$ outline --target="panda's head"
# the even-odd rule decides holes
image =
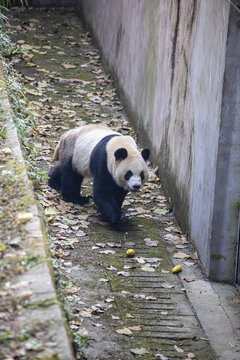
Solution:
[[[127,191],[135,191],[139,190],[143,183],[148,180],[149,174],[148,168],[146,162],[149,159],[150,153],[149,149],[145,149],[139,152],[134,141],[131,137],[127,136],[120,136],[115,138],[115,144],[110,147],[111,151],[111,156],[108,157],[108,168],[116,183]]]

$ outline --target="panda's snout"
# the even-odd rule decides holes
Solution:
[[[136,185],[135,185],[132,187],[136,190],[137,190],[142,186],[138,184]]]
[[[133,176],[129,179],[128,183],[128,187],[131,191],[135,191],[139,190],[142,184],[141,179],[139,176]]]

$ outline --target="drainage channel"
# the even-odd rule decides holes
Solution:
[[[159,359],[215,359],[214,355],[207,339],[188,301],[182,284],[177,275],[171,273],[172,264],[169,249],[170,245],[163,238],[164,234],[179,240],[183,239],[161,190],[161,184],[152,170],[149,183],[134,198],[130,195],[126,198],[125,207],[128,217],[122,224],[114,228],[109,226],[98,214],[93,202],[85,207],[64,203],[57,192],[50,190],[42,179],[35,181],[36,193],[48,224],[48,229],[51,249],[56,271],[57,284],[65,306],[69,327],[72,332],[77,359]],[[12,12],[12,21],[17,30],[15,41],[26,54],[15,59],[15,66],[26,86],[26,93],[30,100],[29,108],[38,119],[37,129],[31,131],[32,141],[39,150],[34,164],[36,173],[50,168],[52,152],[61,134],[68,129],[88,122],[101,123],[112,126],[124,134],[134,134],[127,121],[118,98],[109,78],[104,72],[99,61],[100,57],[98,51],[92,44],[90,35],[84,30],[78,17],[72,12],[57,10],[35,10]],[[128,248],[135,249],[135,255],[132,259],[125,255]],[[86,193],[91,194],[91,181],[83,183]],[[197,259],[189,261],[188,265],[196,265]],[[191,253],[184,242],[183,246],[186,252]],[[160,208],[162,212],[155,213]]]

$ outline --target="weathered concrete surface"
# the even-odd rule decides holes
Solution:
[[[240,49],[236,44],[240,44],[240,13],[231,8],[229,22],[228,37],[226,53],[226,61],[221,112],[221,120],[218,149],[215,193],[215,197],[213,213],[213,222],[211,234],[211,256],[210,271],[212,278],[216,279],[220,278],[226,280],[233,277],[233,268],[230,263],[236,252],[236,240],[239,236],[238,231],[240,190],[239,186],[240,170],[239,160],[240,158],[240,128],[239,124],[240,112],[240,67],[239,63]],[[240,276],[238,279],[238,285],[240,285]],[[240,266],[240,257],[239,259],[239,268]],[[238,271],[240,275],[240,267]]]
[[[238,335],[234,330],[230,319],[226,313],[221,300],[222,300],[218,293],[220,290],[219,286],[223,287],[224,300],[226,301],[226,295],[229,291],[229,299],[234,294],[230,291],[225,289],[223,285],[216,284],[215,287],[219,291],[215,293],[214,289],[210,283],[203,280],[198,280],[198,281],[187,284],[188,293],[188,297],[196,310],[197,316],[201,319],[201,323],[207,334],[216,353],[219,354],[219,359],[229,359],[237,360],[240,354],[239,339]],[[239,334],[239,324],[237,331]],[[224,341],[219,341],[219,339],[224,339]],[[230,318],[234,319],[234,315]],[[236,313],[239,310],[235,309]]]
[[[229,2],[222,0],[184,1],[172,0],[159,1],[97,0],[76,0],[78,10],[93,30],[95,37],[101,48],[107,65],[115,78],[130,118],[141,137],[151,146],[154,161],[158,164],[166,193],[171,199],[177,216],[184,228],[190,231],[191,238],[197,247],[203,266],[210,277],[220,280],[234,281],[236,248],[237,218],[236,211],[239,201],[239,182],[238,165],[231,159],[229,168],[227,152],[232,152],[230,158],[239,157],[238,133],[233,138],[230,125],[227,131],[223,125],[230,116],[234,123],[236,116],[227,109],[239,109],[238,91],[229,90],[227,84],[238,83],[238,76],[230,75],[226,67],[223,104],[222,100],[229,15]],[[232,54],[233,46],[228,44],[227,56],[232,67],[232,73],[237,74],[237,64],[231,60],[233,55],[237,61],[238,57]],[[231,31],[229,42],[237,44],[239,37],[238,27],[234,25],[235,32]],[[225,106],[230,101],[235,106]],[[232,176],[226,180],[230,171]]]
[[[1,256],[0,269],[1,280],[0,289],[1,314],[0,321],[0,359],[12,359],[16,357],[20,359],[73,359],[73,352],[68,337],[61,309],[58,303],[56,292],[53,283],[53,274],[51,265],[48,261],[48,256],[45,248],[46,238],[32,186],[28,177],[17,134],[12,118],[12,113],[7,94],[2,68],[0,68],[0,107],[1,111],[0,120],[1,135],[0,140],[0,212],[1,216],[0,231]],[[26,220],[17,217],[22,214],[29,214]]]
[[[64,202],[56,192],[49,189],[45,183],[38,184],[36,194],[48,220],[50,245],[55,266],[58,289],[67,312],[69,326],[73,335],[78,335],[78,339],[85,340],[88,346],[81,341],[75,349],[76,357],[82,359],[130,359],[134,358],[147,359],[157,358],[186,359],[213,359],[236,360],[239,348],[235,341],[238,333],[234,326],[229,327],[219,326],[216,332],[213,327],[209,333],[210,345],[206,333],[215,320],[214,305],[220,306],[217,301],[210,303],[211,310],[199,311],[199,318],[194,314],[202,300],[206,299],[204,277],[199,268],[196,256],[178,227],[161,190],[161,184],[152,171],[150,180],[141,192],[127,197],[124,208],[127,212],[127,221],[115,228],[110,227],[99,215],[93,203],[83,207]],[[104,72],[99,61],[99,53],[91,44],[90,36],[83,30],[78,18],[70,12],[36,10],[23,13],[14,13],[14,24],[17,24],[18,32],[16,39],[28,53],[24,61],[20,57],[16,65],[26,86],[26,92],[31,100],[29,106],[38,118],[38,127],[34,130],[32,141],[39,150],[36,160],[36,170],[49,170],[52,151],[62,133],[70,127],[81,125],[90,121],[107,124],[125,133],[130,133],[135,137],[126,119],[111,82]],[[239,300],[235,291],[231,288],[230,302],[235,301],[236,312],[229,311],[229,317],[239,317]],[[171,273],[172,263],[171,254],[183,259],[174,258],[174,263],[181,263],[183,267],[180,281],[177,275]],[[197,306],[194,311],[186,296],[186,291],[192,282],[193,304]],[[127,258],[125,253],[128,246],[135,249],[136,258]],[[129,349],[144,349],[147,353],[141,356],[134,355]],[[84,183],[84,191],[91,194],[91,181]],[[131,335],[122,335],[115,331],[130,328]],[[222,356],[221,352],[223,343],[231,357]],[[152,247],[147,244],[149,238],[157,242]],[[222,324],[227,323],[228,319],[222,316]],[[211,348],[211,343],[217,349],[216,355]],[[232,339],[233,346],[228,344],[228,338]],[[200,325],[199,320],[204,324],[206,330]],[[195,281],[199,286],[194,287]]]

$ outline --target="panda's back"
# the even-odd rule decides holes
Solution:
[[[79,129],[78,135],[76,139],[73,151],[73,158],[72,162],[74,167],[83,177],[87,177],[91,176],[90,165],[90,159],[92,152],[95,147],[101,140],[107,136],[112,135],[120,135],[120,134],[104,126],[100,125],[86,125]]]

